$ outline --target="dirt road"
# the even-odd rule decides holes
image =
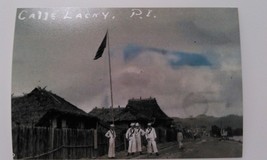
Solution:
[[[159,151],[160,156],[152,155],[147,155],[149,154],[145,153],[142,155],[138,155],[136,154],[132,156],[126,156],[127,152],[123,151],[118,153],[116,153],[116,159],[168,159],[173,158],[171,159],[180,158],[218,158],[241,157],[242,155],[242,143],[227,140],[223,141],[219,141],[219,139],[217,139],[209,137],[204,137],[206,138],[199,139],[195,141],[191,140],[186,142],[184,142],[184,149],[179,151],[177,143],[172,142],[158,145]],[[98,157],[101,159],[106,159],[107,157],[106,155],[102,157]]]

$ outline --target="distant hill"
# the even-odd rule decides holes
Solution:
[[[215,124],[218,126],[229,126],[233,128],[243,128],[243,116],[231,115],[227,115],[229,116],[221,117],[215,121]]]
[[[180,125],[183,127],[211,127],[212,125],[216,125],[219,127],[228,127],[228,126],[232,128],[243,128],[243,116],[234,115],[230,115],[222,117],[216,117],[204,115],[198,115],[200,116],[189,118],[181,118],[173,117],[174,121],[174,122],[176,125]]]
[[[75,114],[79,114],[88,115],[84,111],[80,109],[53,93],[44,89],[38,87],[34,89],[31,92],[20,97],[12,97],[12,123],[26,125],[33,125],[37,123],[41,117],[51,109],[55,109],[59,111],[75,113]]]

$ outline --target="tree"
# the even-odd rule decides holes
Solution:
[[[243,134],[243,129],[241,128],[237,128],[233,130],[233,136],[242,136]]]
[[[232,128],[228,126],[225,130],[227,131],[228,135],[228,137],[232,137],[233,136],[233,132]]]
[[[220,137],[221,136],[220,131],[221,130],[218,126],[214,125],[212,125],[211,130],[211,136],[216,137]]]

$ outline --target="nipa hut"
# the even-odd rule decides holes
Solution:
[[[116,108],[113,108],[113,116],[112,113],[112,109],[110,108],[95,108],[88,114],[98,117],[99,119],[109,123],[112,123],[112,116],[114,117],[114,121],[116,125],[123,128],[127,128],[129,124],[133,122],[137,122],[144,126],[149,122],[152,122],[154,126],[156,126],[165,127],[165,128],[170,126],[173,120],[164,113],[159,106],[155,98],[149,98],[145,99],[139,98],[141,99],[132,99],[128,100],[128,103],[125,108],[120,107]]]
[[[12,97],[12,125],[34,126],[38,126],[58,128],[95,128],[99,119],[96,117],[88,115],[87,113],[72,104],[55,94],[50,91],[48,91],[43,88],[37,87],[31,91],[31,92],[20,97]]]

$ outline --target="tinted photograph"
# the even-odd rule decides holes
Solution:
[[[18,159],[167,159],[192,158],[242,158],[243,136],[242,73],[238,8],[18,8],[16,15],[14,38],[12,72],[12,89],[11,102],[13,158]]]

